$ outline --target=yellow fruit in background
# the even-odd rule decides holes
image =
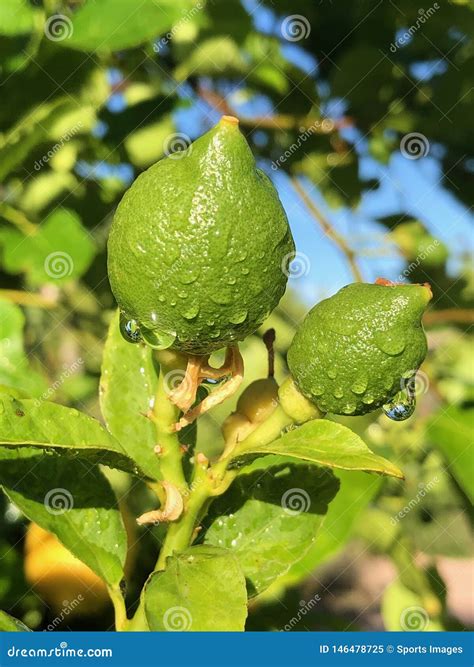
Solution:
[[[109,600],[106,584],[86,565],[70,553],[59,541],[54,535],[46,531],[36,524],[32,523],[27,529],[25,544],[25,559],[24,563],[25,575],[27,581],[52,609],[55,613],[59,614],[67,610],[67,616],[92,614],[102,610]]]

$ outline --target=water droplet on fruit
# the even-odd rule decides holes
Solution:
[[[179,280],[184,284],[190,284],[196,281],[198,276],[197,272],[193,271],[194,270],[191,270],[180,273]]]
[[[199,305],[196,303],[191,303],[186,309],[181,312],[182,315],[185,319],[190,320],[194,319],[198,314],[199,312]]]
[[[227,278],[227,283],[230,285],[234,285],[236,282],[236,278],[233,276],[229,276],[228,280]]]
[[[402,353],[406,347],[406,343],[404,333],[399,329],[392,329],[387,331],[377,332],[375,333],[374,338],[377,347],[383,352],[391,356],[396,356]]]
[[[243,275],[248,275],[250,270],[249,269],[248,267],[244,266],[241,271]]]
[[[356,408],[356,406],[352,404],[347,404],[342,408],[343,413],[349,415],[354,413]]]
[[[163,303],[165,300],[165,296],[161,294],[158,296],[158,300]]]
[[[323,395],[324,391],[324,388],[319,385],[317,385],[313,388],[312,392],[315,396],[319,396]]]
[[[416,406],[416,398],[415,393],[408,388],[406,388],[395,395],[387,404],[383,405],[383,410],[386,416],[395,421],[403,421],[409,418],[414,413]]]
[[[132,343],[137,343],[142,339],[141,334],[139,326],[136,320],[126,318],[123,314],[121,314],[119,328],[120,326],[120,332],[125,340]]]
[[[361,376],[355,380],[351,387],[351,391],[355,394],[359,395],[363,394],[366,390],[368,385],[368,381],[366,377],[362,376]]]
[[[327,376],[331,379],[335,379],[337,375],[337,371],[336,368],[332,367],[328,369],[327,370]]]
[[[160,350],[169,348],[174,342],[176,338],[176,334],[157,330],[142,329],[141,333],[144,340],[148,345],[154,349]]]
[[[365,404],[370,405],[374,402],[374,399],[372,395],[371,394],[367,394],[362,398],[362,402]]]
[[[333,393],[334,397],[338,399],[342,398],[344,394],[342,389],[340,387],[336,387],[333,391]]]
[[[236,261],[239,262],[243,261],[247,258],[248,254],[246,250],[244,249],[242,249],[238,251],[236,255]]]
[[[247,319],[248,312],[246,309],[242,309],[244,310],[238,311],[229,317],[229,319],[230,323],[235,324],[239,324],[245,321],[246,317]]]

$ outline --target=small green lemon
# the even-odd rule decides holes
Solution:
[[[124,196],[115,214],[108,245],[108,268],[111,287],[124,317],[122,326],[125,335],[133,341],[142,337],[153,347],[164,349],[168,347],[185,352],[204,355],[242,339],[253,333],[278,303],[286,288],[287,266],[293,257],[294,244],[283,207],[270,180],[256,165],[253,155],[234,118],[224,116],[217,126],[190,145],[186,151],[164,158],[138,177]]]
[[[421,285],[356,284],[346,286],[333,296],[320,302],[310,311],[294,338],[288,352],[288,365],[298,389],[322,411],[346,415],[361,415],[380,407],[400,391],[402,384],[415,374],[427,353],[427,344],[421,321],[424,310],[432,295],[429,287]]]

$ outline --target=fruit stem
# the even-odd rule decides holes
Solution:
[[[115,618],[115,623],[116,631],[122,631],[126,630],[128,625],[128,621],[125,602],[124,598],[120,589],[108,586],[108,592],[114,608]]]
[[[182,458],[183,452],[177,435],[173,428],[179,417],[179,409],[169,399],[169,391],[166,385],[166,375],[182,365],[179,360],[169,353],[165,355],[159,354],[160,372],[158,379],[154,404],[150,417],[155,425],[157,434],[157,443],[160,448],[160,465],[163,478],[174,485],[183,493],[187,492],[187,485],[182,466]]]

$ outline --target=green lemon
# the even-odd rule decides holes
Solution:
[[[432,295],[429,287],[421,285],[390,285],[357,283],[346,286],[333,296],[320,302],[310,311],[294,338],[288,352],[288,364],[297,388],[323,412],[350,415],[361,415],[380,407],[400,392],[422,363],[427,351],[426,339],[421,322],[422,315]],[[392,418],[404,418],[401,406]]]
[[[243,339],[256,330],[278,303],[286,287],[287,267],[293,256],[294,244],[283,207],[270,180],[256,165],[251,151],[234,118],[224,116],[217,125],[182,152],[163,159],[139,176],[124,196],[115,214],[108,245],[108,268],[111,287],[124,317],[122,327],[129,340],[138,340],[140,335],[152,346],[158,348],[170,347],[188,353],[205,354]]]

